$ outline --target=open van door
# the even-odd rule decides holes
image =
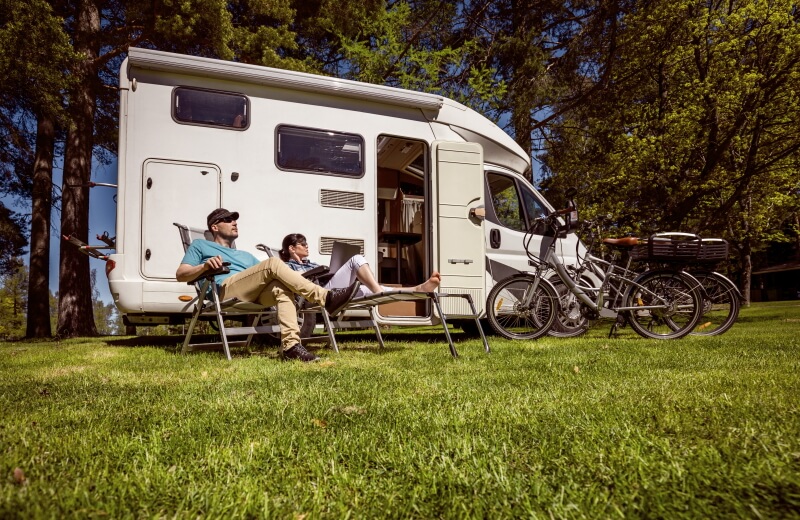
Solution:
[[[434,264],[442,276],[441,292],[470,294],[479,313],[483,310],[485,299],[485,247],[483,226],[484,190],[483,151],[480,144],[442,141],[434,141],[431,146],[432,182],[435,203],[433,208],[434,238],[437,245],[434,249]],[[447,298],[442,301],[443,311],[448,315],[471,315],[471,310],[466,301],[460,298]]]

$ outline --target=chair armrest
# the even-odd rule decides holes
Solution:
[[[205,272],[201,274],[195,278],[187,282],[187,284],[192,285],[203,279],[209,279],[213,278],[217,275],[222,274],[226,274],[230,272],[229,265],[231,264],[228,262],[224,262],[222,267],[218,269],[210,271]]]
[[[260,243],[255,246],[255,248],[267,254],[271,258],[280,258],[280,250],[269,246],[262,243]]]

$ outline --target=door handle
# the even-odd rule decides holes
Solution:
[[[501,244],[501,237],[500,233],[498,229],[495,228],[490,230],[490,247],[494,249],[498,249]]]
[[[469,218],[481,220],[485,220],[486,215],[486,211],[484,206],[479,206],[477,207],[470,208],[469,213]]]

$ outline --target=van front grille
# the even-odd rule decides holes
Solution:
[[[364,254],[364,239],[353,239],[334,237],[321,237],[320,244],[320,254],[332,254],[334,242],[340,242],[348,244],[355,245],[360,247],[360,254]]]
[[[365,198],[363,193],[341,191],[322,189],[320,192],[320,202],[323,207],[331,207],[347,209],[354,209],[363,210]]]

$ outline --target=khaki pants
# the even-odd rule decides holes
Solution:
[[[285,350],[300,342],[300,334],[293,294],[301,295],[311,302],[324,305],[328,290],[309,281],[291,269],[279,258],[270,258],[257,265],[229,277],[222,282],[222,286],[224,298],[236,298],[243,301],[256,302],[265,306],[277,306],[277,312],[281,333],[281,347]]]

